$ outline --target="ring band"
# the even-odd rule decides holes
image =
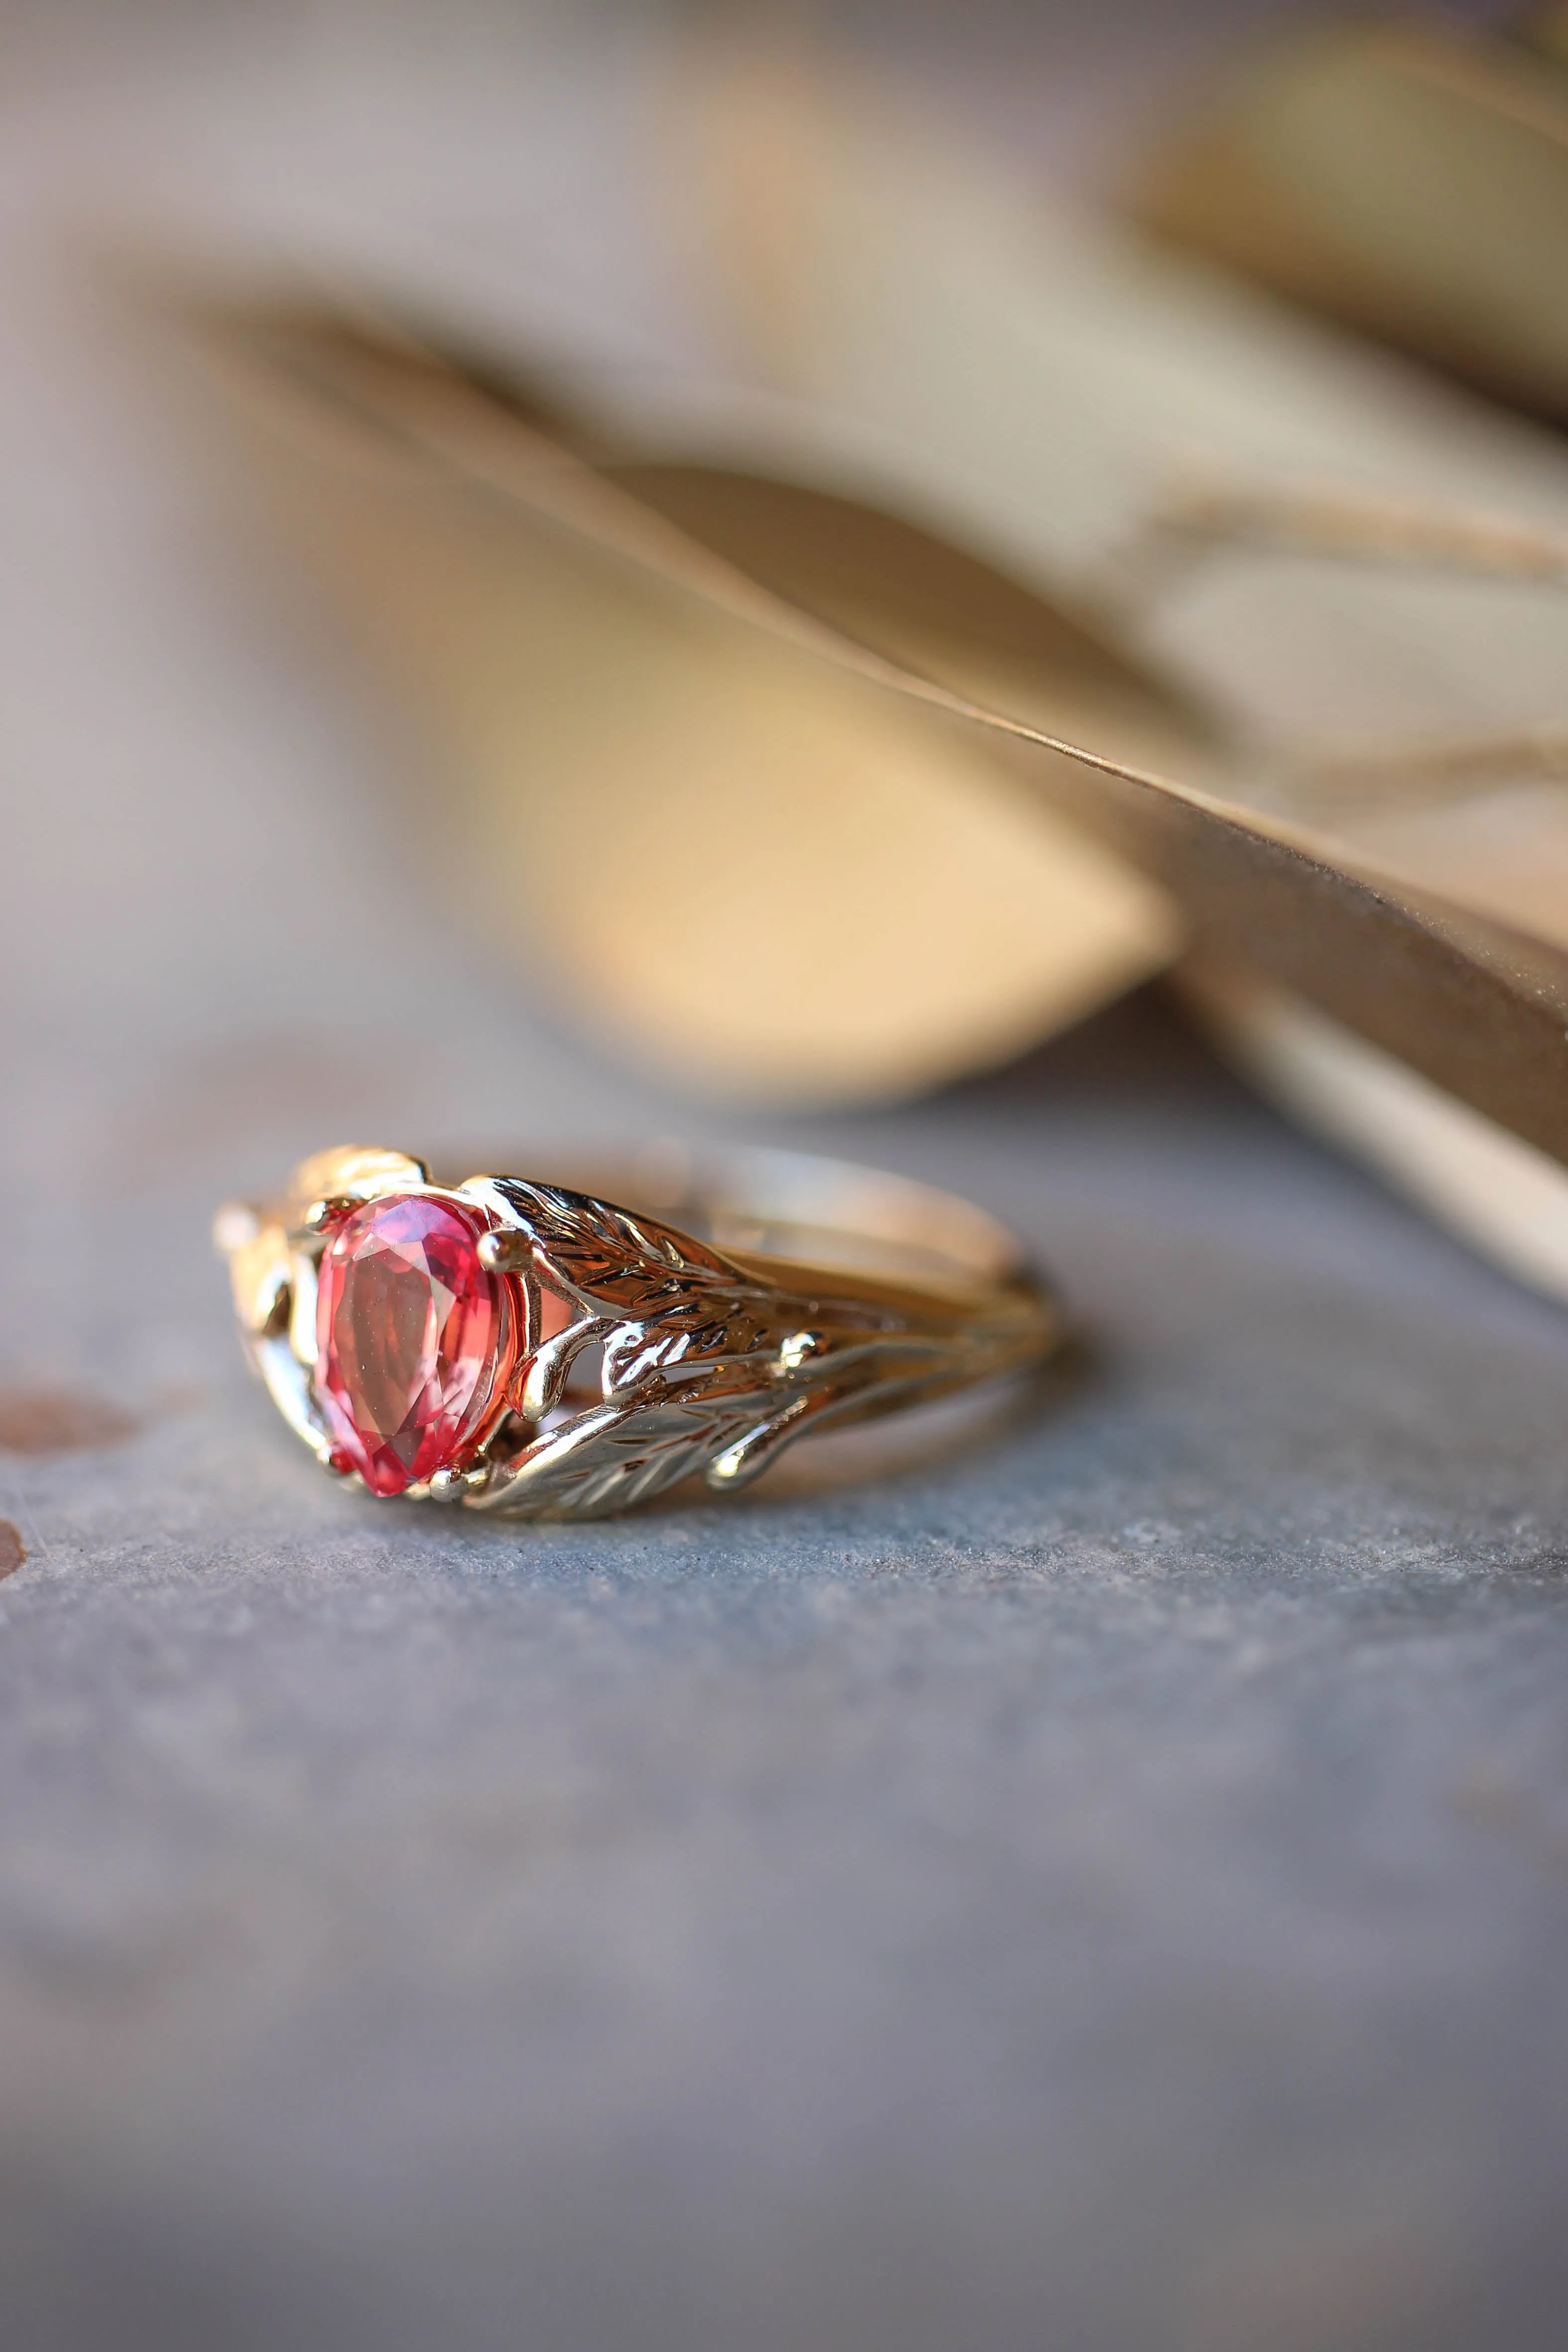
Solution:
[[[1005,1228],[967,1202],[909,1181],[789,1153],[738,1153],[696,1178],[680,1151],[660,1146],[609,1181],[544,1181],[489,1174],[444,1185],[422,1160],[384,1150],[341,1146],[304,1161],[278,1203],[225,1208],[215,1223],[248,1353],[288,1424],[327,1467],[378,1495],[459,1501],[473,1508],[546,1520],[598,1517],[638,1503],[700,1473],[715,1491],[739,1489],[798,1437],[913,1407],[1040,1364],[1061,1336],[1059,1305]]]

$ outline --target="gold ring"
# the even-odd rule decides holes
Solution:
[[[800,1435],[882,1416],[1038,1366],[1061,1336],[1060,1307],[1005,1227],[966,1202],[904,1179],[781,1152],[737,1153],[698,1176],[674,1147],[657,1147],[608,1182],[480,1175],[446,1186],[420,1160],[382,1149],[341,1146],[304,1161],[277,1203],[225,1207],[215,1223],[248,1353],[287,1422],[326,1467],[379,1496],[460,1501],[472,1508],[553,1520],[602,1515],[637,1503],[700,1473],[715,1491],[738,1490]]]

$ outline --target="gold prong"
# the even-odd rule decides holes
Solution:
[[[320,1234],[334,1219],[358,1205],[350,1197],[338,1195],[316,1199],[305,1211],[301,1223],[304,1229],[313,1234]]]
[[[481,1263],[490,1272],[521,1272],[531,1263],[532,1243],[526,1234],[497,1228],[481,1235],[476,1251]]]

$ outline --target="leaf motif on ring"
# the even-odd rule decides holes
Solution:
[[[489,1479],[467,1498],[472,1507],[559,1518],[595,1516],[648,1498],[702,1471],[715,1486],[734,1489],[758,1472],[812,1421],[846,1412],[879,1385],[904,1391],[941,1380],[961,1351],[939,1339],[910,1337],[894,1315],[841,1299],[821,1302],[756,1280],[715,1248],[590,1196],[514,1179],[494,1179],[487,1188],[530,1242],[535,1274],[575,1303],[574,1322],[549,1343],[548,1396],[558,1397],[573,1356],[596,1339],[602,1349],[602,1402],[534,1437],[514,1455],[494,1463]]]

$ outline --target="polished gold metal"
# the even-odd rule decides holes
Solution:
[[[482,1446],[407,1494],[533,1519],[577,1519],[615,1512],[701,1475],[711,1490],[733,1493],[757,1476],[799,1437],[897,1412],[1038,1367],[1061,1338],[1061,1308],[1005,1228],[965,1202],[905,1180],[793,1154],[742,1153],[696,1177],[681,1152],[663,1146],[614,1179],[549,1181],[486,1174],[441,1186],[424,1162],[394,1151],[344,1146],[303,1162],[280,1202],[224,1208],[214,1224],[248,1354],[288,1425],[328,1468],[331,1449],[316,1395],[318,1270],[335,1214],[376,1198],[431,1194],[468,1203],[490,1223],[479,1253],[490,1270],[517,1277],[530,1295],[529,1329],[538,1332],[541,1284],[567,1304],[570,1321],[524,1360],[509,1396],[510,1409]],[[597,1394],[583,1377],[597,1356]]]

